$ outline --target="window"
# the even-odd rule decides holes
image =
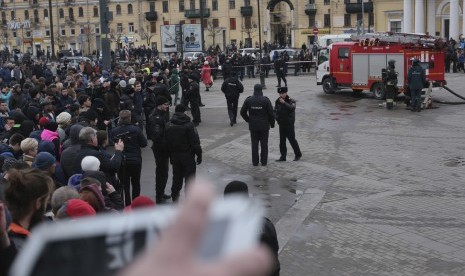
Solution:
[[[70,32],[73,37],[75,34],[75,29],[70,29]]]
[[[78,14],[79,17],[83,17],[83,8],[81,7],[79,7]]]
[[[80,32],[80,34],[84,34],[85,30],[84,32],[84,28],[81,27]]]
[[[152,33],[156,33],[156,28],[157,30],[156,26],[156,22],[150,22],[150,32]]]
[[[235,0],[229,0],[229,9],[235,9]]]
[[[133,8],[132,4],[128,4],[127,8],[128,10],[128,14],[133,14]]]
[[[73,21],[74,21],[74,13],[73,8],[69,8],[68,12],[69,14],[69,19]]]
[[[219,20],[215,18],[212,20],[212,25],[214,28],[218,28],[219,26]]]
[[[251,17],[252,16],[246,16],[248,17],[244,17],[244,28],[246,29],[250,29],[252,28]]]
[[[100,32],[100,28],[96,26],[95,29],[95,33],[99,34]]]
[[[344,4],[350,4],[351,1],[349,0],[344,0]]]
[[[250,0],[244,0],[244,6],[248,7],[249,5],[250,7]]]
[[[338,58],[341,59],[348,59],[349,57],[349,48],[339,48],[338,51]]]
[[[45,30],[45,35],[46,37],[50,37],[50,30],[48,29]]]
[[[59,9],[59,18],[64,18],[64,13],[63,9]]]
[[[236,18],[230,18],[230,29],[232,30],[236,30]]]
[[[193,10],[195,9],[195,0],[190,0],[190,9]]]
[[[169,11],[168,1],[163,1],[162,3],[162,7],[163,13],[168,13]]]
[[[130,22],[132,23],[128,23],[128,29],[129,33],[133,33],[134,31],[134,23]]]
[[[116,5],[116,15],[121,15],[121,6],[120,5]]]
[[[123,33],[123,24],[121,23],[117,23],[117,33]]]
[[[27,38],[31,37],[31,31],[26,31],[26,37],[29,37]]]
[[[208,19],[203,19],[203,24],[204,28],[207,28],[208,24]]]
[[[13,37],[16,38],[17,36],[17,32],[15,30],[13,33]]]
[[[308,20],[309,24],[309,27],[314,27],[316,26],[315,21],[315,15],[310,15],[309,18],[309,22]]]
[[[39,23],[40,22],[39,19],[39,13],[37,9],[35,9],[33,13],[34,13],[34,21],[35,23]]]
[[[99,17],[99,13],[98,8],[99,7],[95,6],[93,8],[93,17]]]
[[[197,23],[195,19],[191,19],[190,22],[190,24],[196,24]]]
[[[184,12],[185,8],[184,4],[184,0],[179,0],[179,10],[180,12]]]
[[[362,13],[358,13],[357,16],[357,22],[361,22],[363,18]]]
[[[390,21],[390,31],[393,32],[400,32],[402,31],[402,27],[400,19],[399,21]]]
[[[44,9],[43,14],[44,12],[44,18],[48,18],[48,9]]]
[[[150,10],[150,12],[154,12],[155,10],[155,2],[150,2],[149,8]]]
[[[324,27],[330,27],[331,25],[331,18],[330,14],[324,14]]]
[[[169,25],[169,21],[163,21],[163,25]]]
[[[350,27],[351,25],[351,14],[344,14],[344,26],[346,27]]]
[[[11,20],[15,20],[15,12],[13,11],[11,11]]]
[[[181,25],[185,24],[185,20],[180,20],[179,24]]]
[[[25,19],[28,20],[29,20],[29,11],[27,10],[25,10],[24,15],[25,15]]]
[[[65,29],[61,29],[61,35],[64,36],[66,35],[66,30]]]
[[[217,11],[218,9],[218,1],[216,0],[212,0],[212,9],[213,11]]]
[[[330,0],[324,0],[324,5],[330,5]]]
[[[370,13],[369,16],[369,26],[374,26],[374,13]]]

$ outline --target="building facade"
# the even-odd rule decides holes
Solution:
[[[160,48],[160,26],[172,24],[199,24],[203,15],[205,47],[219,45],[221,49],[232,43],[253,47],[258,43],[258,17],[260,16],[262,36],[262,42],[266,41],[299,48],[304,42],[308,45],[314,41],[315,34],[344,33],[353,33],[361,28],[360,23],[363,18],[365,23],[364,30],[374,30],[374,3],[370,0],[365,0],[362,9],[361,0],[182,0],[130,0],[109,0],[108,7],[111,13],[108,36],[112,42],[112,48],[127,46],[138,46],[143,45]],[[51,0],[53,7],[50,11],[48,1],[38,0],[0,0],[0,16],[1,20],[0,37],[0,44],[12,48],[35,53],[39,49],[51,52],[51,38],[50,17],[52,18],[55,49],[71,49],[81,50],[86,55],[99,49],[101,33],[100,19],[101,13],[98,0]],[[258,3],[260,3],[260,15],[258,13]],[[200,8],[201,4],[203,8],[202,14]]]
[[[465,4],[465,0],[393,0],[389,1],[375,0],[375,26],[378,31],[384,31],[426,33],[447,38],[453,38],[458,41],[460,35],[465,33],[465,15],[464,10]]]

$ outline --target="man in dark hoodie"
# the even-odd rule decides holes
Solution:
[[[236,76],[232,76],[225,79],[221,87],[222,91],[225,95],[227,103],[228,114],[230,119],[230,127],[237,123],[236,121],[238,105],[239,95],[243,92],[244,88],[241,82],[237,78]]]
[[[171,195],[173,202],[177,202],[183,185],[184,181],[192,177],[195,177],[196,169],[196,164],[199,165],[202,161],[202,150],[199,137],[196,129],[194,123],[192,123],[190,117],[185,114],[186,106],[180,104],[176,106],[175,111],[171,119],[165,126],[165,134],[166,144],[170,154],[170,158],[173,169],[173,176],[172,193]],[[194,159],[197,155],[197,160]]]
[[[260,143],[261,148],[260,161],[263,166],[267,166],[269,128],[274,128],[275,122],[272,104],[268,97],[263,96],[262,87],[259,83],[254,86],[254,94],[246,99],[241,109],[240,113],[244,120],[249,123],[249,128],[251,136],[252,150],[252,160],[253,166],[258,166],[259,161],[258,144]]]

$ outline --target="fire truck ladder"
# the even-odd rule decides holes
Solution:
[[[361,35],[354,35],[350,37],[354,41],[359,41],[367,46],[390,43],[406,44],[415,45],[426,47],[439,48],[443,48],[447,46],[446,41],[439,37],[435,37],[427,35],[416,34],[402,33],[369,33]]]

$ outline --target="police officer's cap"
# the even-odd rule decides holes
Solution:
[[[278,93],[287,93],[288,92],[288,88],[286,87],[279,87],[277,90]]]
[[[390,64],[395,64],[396,61],[391,59],[391,60],[388,61],[388,65],[389,64],[392,65]]]

